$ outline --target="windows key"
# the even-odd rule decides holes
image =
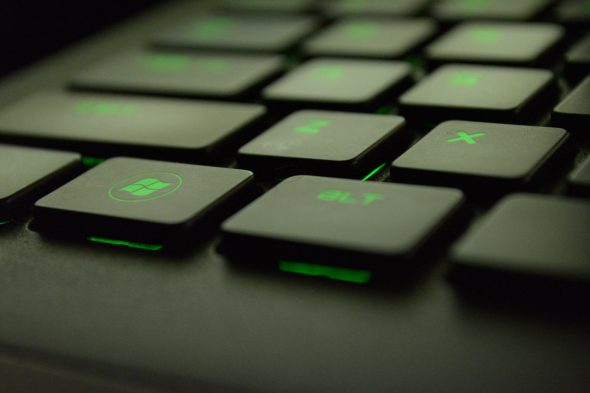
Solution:
[[[196,228],[206,228],[228,215],[251,195],[253,175],[250,171],[131,158],[120,157],[109,159],[41,199],[35,204],[33,228],[41,232],[55,232],[68,235],[82,236],[88,239],[114,244],[122,244],[127,241],[167,244],[184,239]]]

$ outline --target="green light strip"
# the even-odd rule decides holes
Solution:
[[[362,179],[361,180],[361,181],[365,181],[370,179],[372,177],[382,169],[385,167],[386,163],[384,163],[380,165],[380,166],[376,168],[367,175]]]
[[[372,275],[370,271],[321,265],[315,264],[287,261],[279,261],[279,270],[286,272],[318,277],[319,276],[328,278],[333,280],[349,282],[361,284],[367,283],[371,279]]]
[[[82,162],[84,166],[88,166],[90,167],[95,166],[101,163],[106,160],[104,158],[100,158],[89,156],[83,156],[82,158]]]
[[[103,244],[105,244],[128,247],[131,248],[152,251],[157,251],[161,250],[164,246],[163,245],[151,244],[138,243],[121,240],[117,240],[91,236],[86,239],[90,241]]]
[[[4,221],[0,221],[0,225],[5,225],[10,223],[10,221],[8,220]]]

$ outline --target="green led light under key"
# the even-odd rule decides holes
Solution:
[[[325,277],[333,280],[363,284],[368,282],[372,276],[372,272],[363,270],[322,265],[289,261],[279,261],[279,270],[286,272],[318,277]]]

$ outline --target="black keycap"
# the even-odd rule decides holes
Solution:
[[[399,261],[415,255],[420,248],[449,219],[462,203],[463,197],[460,190],[419,186],[399,185],[376,182],[361,182],[350,180],[308,176],[295,176],[284,181],[222,224],[223,238],[222,251],[247,261],[248,256],[278,260],[356,265],[369,267],[373,264],[386,268],[413,268],[413,264]]]
[[[449,121],[439,125],[393,162],[390,175],[392,181],[398,181],[458,187],[471,192],[480,193],[486,196],[496,196],[500,193],[520,188],[533,180],[552,159],[560,158],[557,154],[566,144],[569,135],[564,129],[541,127],[459,121]]]
[[[523,21],[530,20],[538,16],[542,13],[552,4],[553,0],[441,0],[432,7],[432,14],[438,19],[449,22],[456,22],[466,20],[519,20]]]
[[[554,10],[554,18],[561,24],[565,24],[568,28],[579,29],[584,29],[590,27],[590,3],[586,0],[562,0],[556,6]]]
[[[403,62],[389,61],[360,60],[315,59],[305,63],[263,90],[263,97],[271,103],[278,107],[315,108],[359,110],[373,110],[386,98],[389,100],[409,83],[410,73],[410,67]]]
[[[127,51],[84,69],[73,78],[72,83],[75,87],[106,91],[155,94],[181,96],[232,98],[242,97],[271,78],[281,70],[281,61],[280,57],[262,55],[201,54],[172,54],[160,52]]]
[[[244,146],[239,150],[238,161],[239,166],[254,171],[257,175],[262,174],[283,178],[295,174],[308,174],[344,177],[363,177],[370,171],[392,157],[394,151],[400,151],[407,143],[407,133],[400,131],[405,123],[403,118],[396,116],[365,114],[356,114],[311,110],[297,112],[288,117]]]
[[[119,154],[136,155],[157,158],[171,158],[175,160],[194,162],[200,160],[207,161],[216,158],[232,140],[242,139],[244,129],[264,113],[264,108],[256,105],[221,103],[94,94],[76,94],[57,91],[48,91],[35,94],[0,110],[0,139],[21,141],[28,144],[65,146],[98,157],[106,157]]]
[[[527,194],[513,194],[502,200],[484,217],[483,221],[473,227],[456,245],[450,254],[453,265],[453,275],[462,285],[479,290],[488,290],[503,292],[509,289],[529,289],[527,284],[554,285],[566,287],[581,285],[587,289],[590,282],[590,242],[588,242],[590,231],[590,202],[586,200]],[[565,292],[552,292],[551,296],[563,296]],[[543,295],[542,291],[535,294]]]
[[[315,19],[302,16],[276,15],[268,16],[269,15],[228,16],[201,16],[155,36],[153,42],[156,46],[178,48],[193,48],[227,50],[235,50],[273,52],[285,51],[294,45],[305,36],[312,32],[316,25]]]
[[[590,197],[590,156],[587,156],[585,160],[580,164],[576,168],[568,177],[568,191],[572,194],[582,196]]]
[[[435,33],[436,25],[433,21],[425,19],[409,19],[387,20],[355,18],[344,20],[327,28],[306,42],[303,47],[304,51],[309,55],[318,56],[342,56],[376,58],[400,58],[415,50]]]
[[[590,33],[585,35],[583,39],[579,41],[566,52],[565,59],[565,74],[568,79],[573,82],[579,81],[589,74],[590,76]]]
[[[0,222],[4,222],[18,215],[31,204],[37,198],[74,174],[80,167],[80,155],[76,153],[14,146],[0,144]]]
[[[473,22],[459,25],[441,37],[426,48],[426,56],[433,65],[452,62],[513,65],[535,65],[546,63],[553,57],[556,46],[564,36],[564,30],[560,25],[534,23],[480,22]]]
[[[316,0],[219,0],[217,6],[224,11],[234,11],[243,13],[250,12],[254,13],[271,12],[287,12],[291,13],[295,12],[300,13],[309,11],[313,9],[316,2]]]
[[[581,136],[587,138],[589,137],[590,121],[590,76],[588,76],[552,111],[552,122],[557,125],[573,131],[579,131]]]
[[[435,122],[439,120],[460,119],[500,122],[528,121],[550,104],[556,94],[555,76],[548,70],[492,66],[448,65],[439,68],[407,92],[400,97],[401,113],[412,120]]]
[[[416,15],[423,11],[430,0],[333,0],[324,2],[323,10],[326,15],[333,17],[356,15],[379,16],[383,17],[400,16],[411,16]]]
[[[228,210],[245,197],[254,175],[250,171],[129,158],[113,158],[99,165],[41,199],[35,204],[34,217],[34,228],[43,231],[73,234],[77,237],[118,240],[145,241],[165,244],[182,239],[194,228],[204,229],[219,219],[219,215],[229,215]]]

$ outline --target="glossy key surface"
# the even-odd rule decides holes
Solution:
[[[447,22],[454,22],[466,20],[513,20],[528,21],[538,16],[551,5],[552,0],[442,0],[432,5],[432,12],[433,16]]]
[[[323,30],[312,38],[306,41],[303,47],[306,54],[314,56],[338,56],[380,58],[400,58],[414,50],[432,36],[436,29],[436,25],[433,21],[426,19],[404,19],[380,20],[365,18],[350,18],[341,21]]]
[[[581,137],[588,138],[590,133],[590,76],[588,76],[571,91],[569,95],[562,100],[555,108],[552,113],[552,122],[557,125],[566,128],[580,132]]]
[[[406,115],[411,119],[434,121],[439,120],[462,119],[503,122],[523,121],[550,104],[555,92],[555,82],[553,74],[548,70],[491,66],[465,65],[452,64],[440,67],[400,97],[401,113]]]
[[[152,42],[157,46],[171,48],[177,48],[255,51],[262,52],[279,52],[289,49],[305,36],[313,31],[317,22],[312,18],[303,16],[277,15],[268,16],[262,15],[210,15],[208,16],[201,16],[155,35]]]
[[[426,48],[426,56],[431,63],[436,64],[455,62],[490,64],[521,65],[534,65],[547,60],[555,47],[566,33],[560,25],[542,23],[471,22],[459,25],[436,40]]]
[[[410,75],[410,67],[403,62],[391,61],[361,60],[343,60],[327,58],[322,58],[309,61],[301,65],[263,90],[263,97],[270,103],[276,106],[293,107],[366,110],[373,109],[385,100],[392,101],[396,91],[403,88],[408,83]]]
[[[518,285],[525,282],[540,282],[587,285],[590,283],[590,243],[587,238],[590,233],[590,201],[581,199],[527,194],[514,194],[503,199],[485,216],[483,222],[469,230],[452,250],[451,259],[454,263],[454,269],[464,285],[477,287],[479,283],[485,283],[488,288],[500,293],[513,284]],[[557,291],[549,294],[557,296],[564,295]]]
[[[276,177],[285,177],[295,174],[308,174],[350,177],[361,177],[393,155],[395,151],[400,151],[406,145],[407,133],[401,131],[406,121],[401,117],[369,114],[356,114],[337,112],[308,110],[296,112],[263,133],[239,149],[238,164],[259,174],[269,174]]]
[[[449,121],[439,125],[393,162],[391,169],[391,181],[398,181],[459,187],[469,191],[489,196],[521,188],[534,179],[565,145],[569,135],[565,130],[556,128],[459,121]]]
[[[58,185],[60,181],[65,181],[76,172],[76,168],[80,166],[80,155],[76,153],[0,144],[0,223],[15,216],[36,198]]]
[[[414,255],[425,241],[433,236],[439,227],[445,223],[461,205],[463,197],[459,190],[453,189],[357,181],[309,176],[295,176],[284,181],[222,224],[224,248],[229,254],[266,256],[272,258],[306,262],[360,264],[369,267],[371,262],[378,262],[384,267],[405,269],[413,267],[398,260]]]
[[[71,233],[78,237],[90,237],[145,241],[166,243],[186,234],[195,227],[211,226],[210,218],[216,213],[228,213],[229,205],[242,196],[254,176],[250,171],[129,158],[113,158],[92,169],[39,200],[35,205],[35,227],[41,231]]]
[[[111,95],[71,93],[58,91],[45,91],[27,97],[0,110],[0,140],[16,140],[27,144],[64,146],[101,157],[119,154],[127,154],[151,157],[172,157],[177,160],[196,161],[218,158],[216,150],[222,150],[251,123],[263,115],[265,109],[259,105],[220,103]]]
[[[173,54],[164,52],[138,51],[123,52],[84,69],[74,76],[71,83],[76,87],[80,88],[105,91],[154,94],[178,96],[211,97],[226,98],[243,96],[277,73],[281,68],[281,58],[267,55],[247,55],[200,53]]]

